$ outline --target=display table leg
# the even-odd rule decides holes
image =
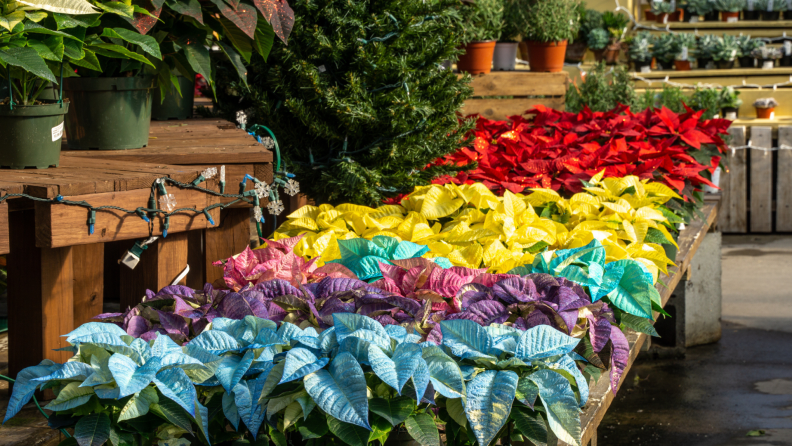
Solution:
[[[120,295],[120,306],[122,313],[129,307],[133,307],[142,301],[147,289],[155,292],[168,285],[175,279],[188,264],[188,232],[171,234],[166,238],[160,238],[149,246],[141,255],[140,261],[134,271],[121,265],[120,282],[121,286]],[[179,284],[187,284],[184,278]]]
[[[213,283],[223,277],[223,268],[211,265],[215,261],[228,258],[243,251],[250,244],[250,231],[249,216],[250,210],[246,208],[231,208],[222,210],[221,217],[221,225],[217,228],[205,230],[205,246],[204,255],[205,279],[207,283]]]
[[[104,243],[98,243],[87,245],[80,245],[72,247],[72,254],[74,277],[73,295],[74,299],[74,323],[75,327],[91,321],[94,316],[103,313],[104,287]]]

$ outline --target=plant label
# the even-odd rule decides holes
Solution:
[[[747,5],[746,10],[751,11],[755,10],[754,9],[754,6],[755,0],[747,0]]]
[[[773,120],[775,119],[775,113],[774,111],[770,113],[770,119]]]
[[[688,60],[689,52],[688,48],[686,47],[682,47],[681,49],[680,60],[682,61],[686,61]]]
[[[667,24],[668,22],[668,14],[665,14],[663,17],[663,24]]]
[[[768,0],[767,8],[767,12],[772,12],[773,10],[773,6],[774,0]]]
[[[51,131],[52,140],[53,142],[57,141],[61,139],[63,134],[64,124],[62,121],[60,124],[52,128]]]
[[[642,66],[640,69],[640,73],[644,74],[647,73],[651,73],[651,67],[647,65],[648,66]]]
[[[699,19],[699,17],[697,16],[692,16],[690,19],[690,23],[698,23]]]
[[[784,53],[786,56],[792,55],[792,41],[784,41],[783,45]]]
[[[740,17],[727,17],[727,23],[734,23],[738,22],[739,18]]]
[[[773,69],[774,67],[774,62],[771,60],[767,61],[764,61],[762,67],[762,69]]]
[[[792,10],[792,0],[787,0],[787,8],[788,10]]]
[[[737,118],[737,113],[735,112],[727,112],[725,115],[725,119],[730,120],[736,120]]]

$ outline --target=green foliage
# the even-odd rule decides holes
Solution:
[[[740,56],[740,46],[735,36],[729,35],[725,35],[719,38],[715,46],[712,56],[715,61],[732,61],[736,59],[736,57]]]
[[[697,110],[704,110],[703,119],[711,119],[720,113],[720,92],[714,88],[706,88],[696,87],[696,88],[691,98],[691,107]]]
[[[580,26],[580,18],[577,0],[535,0],[527,13],[524,34],[527,40],[542,42],[553,42],[567,40],[572,41],[578,34]]]
[[[686,111],[683,104],[689,101],[680,87],[675,87],[664,83],[662,90],[646,90],[641,97],[636,100],[636,110],[643,110],[649,108],[660,108],[664,107],[669,109],[676,113],[683,113]]]
[[[661,13],[670,14],[675,12],[675,5],[669,1],[659,0],[653,0],[651,3],[651,7],[653,12],[663,14]]]
[[[584,81],[579,85],[574,85],[568,90],[566,98],[566,110],[575,113],[579,112],[586,106],[595,111],[608,111],[620,104],[631,106],[636,103],[635,91],[626,67],[615,67],[611,73],[609,68],[603,63],[598,63],[585,77]]]
[[[476,2],[466,3],[461,6],[460,11],[464,21],[464,41],[469,42],[499,40],[501,35],[501,29],[503,25],[504,9],[504,3],[500,0],[477,0]],[[514,32],[516,29],[509,31]]]
[[[721,109],[726,108],[738,108],[742,105],[743,101],[739,98],[740,92],[735,90],[731,87],[724,87],[720,92],[719,104]]]
[[[524,32],[524,25],[527,19],[526,18],[527,11],[530,6],[530,0],[502,0],[503,8],[503,25],[500,39],[503,41],[519,41],[521,36]]]
[[[756,0],[754,4],[754,11],[772,11],[774,12],[787,11],[788,5],[786,1],[780,0],[776,0],[771,2],[770,0]]]
[[[604,49],[608,46],[610,38],[607,30],[601,28],[592,30],[588,35],[587,42],[588,47],[593,50],[600,50]]]
[[[766,45],[766,42],[763,40],[755,38],[746,35],[744,36],[738,36],[737,40],[740,50],[740,54],[743,56],[747,56],[751,55],[753,51]]]
[[[605,25],[603,19],[603,15],[600,11],[584,8],[584,4],[582,1],[579,12],[581,16],[579,36],[580,39],[587,39],[589,35],[593,30],[602,28],[604,29]]]
[[[751,50],[750,56],[760,59],[769,60],[774,60],[782,58],[782,53],[781,49],[773,47],[765,46],[760,46]]]
[[[696,58],[697,50],[697,43],[696,36],[691,33],[678,33],[673,35],[672,48],[672,52],[676,60],[687,60]]]
[[[674,43],[675,39],[673,35],[669,33],[664,33],[655,37],[653,44],[652,54],[659,61],[667,63],[674,59]]]
[[[267,62],[254,55],[248,68],[249,91],[239,82],[222,75],[219,70],[218,110],[225,116],[234,120],[238,111],[247,110],[247,123],[266,125],[276,134],[288,170],[301,178],[301,189],[320,203],[353,203],[373,205],[392,195],[413,190],[416,185],[426,184],[439,173],[457,171],[455,166],[444,166],[423,171],[424,167],[438,157],[455,151],[465,143],[465,135],[472,123],[460,123],[456,114],[471,91],[466,79],[458,79],[454,73],[438,68],[443,61],[457,57],[459,44],[464,35],[456,0],[394,0],[372,3],[335,0],[318,3],[306,0],[291,2],[297,19],[288,46],[274,46]]]
[[[741,11],[745,8],[747,4],[746,0],[714,0],[714,6],[715,10],[729,12],[737,12]]]
[[[718,48],[720,37],[712,34],[708,34],[700,37],[698,44],[699,50],[699,57],[707,59],[713,59],[714,55]]]
[[[687,9],[688,12],[694,15],[701,16],[711,13],[714,9],[713,2],[710,0],[688,0]]]
[[[608,31],[612,40],[611,43],[618,43],[622,41],[623,37],[627,31],[627,28],[630,22],[628,17],[620,12],[616,13],[607,10],[603,15],[603,20],[605,27]]]
[[[641,31],[630,40],[628,50],[629,55],[632,60],[646,62],[651,61],[652,57],[651,47],[652,37],[650,33],[645,31]]]

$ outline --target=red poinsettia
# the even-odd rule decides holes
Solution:
[[[608,112],[593,112],[587,109],[577,114],[557,111],[538,105],[524,116],[512,116],[509,121],[494,121],[479,117],[472,146],[436,160],[433,164],[464,166],[476,162],[477,168],[453,177],[441,177],[434,180],[437,184],[482,182],[498,194],[506,190],[517,193],[529,188],[548,188],[574,193],[581,192],[583,185],[582,180],[587,180],[604,169],[606,177],[631,175],[664,183],[686,196],[686,191],[697,190],[703,185],[712,185],[704,171],[712,174],[727,146],[723,138],[731,122],[723,119],[701,120],[702,113],[687,108],[685,113],[677,114],[666,108],[650,109],[637,113],[631,112],[627,106],[621,106]]]

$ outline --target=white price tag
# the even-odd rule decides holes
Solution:
[[[53,127],[51,130],[52,142],[56,141],[62,138],[64,126],[63,122],[57,126]]]
[[[754,9],[754,6],[755,0],[747,0],[747,5],[746,10],[751,11],[755,10]]]
[[[770,113],[770,118],[771,120],[775,119],[775,113],[774,111]]]
[[[689,56],[689,51],[687,47],[682,47],[681,49],[680,60],[683,61],[687,61]]]
[[[317,69],[320,73],[324,73],[326,71],[326,67],[324,65],[320,65],[322,66],[317,67]]]
[[[725,119],[730,120],[736,120],[737,118],[737,113],[735,112],[727,112],[725,116]]]
[[[699,17],[697,16],[692,16],[690,19],[690,23],[698,23],[699,19]]]
[[[731,55],[730,60],[734,60],[736,58],[737,54],[737,50],[735,49],[734,48],[731,52]]]
[[[727,23],[735,23],[739,21],[739,17],[727,17]]]
[[[787,41],[784,41],[783,45],[784,53],[786,56],[792,55],[792,41]]]
[[[792,10],[792,0],[787,0],[787,8],[788,10]]]
[[[666,24],[668,23],[668,19],[669,15],[668,14],[664,14],[663,18],[663,22],[661,23]]]
[[[767,61],[764,61],[762,67],[762,69],[773,69],[774,67],[774,62],[771,60]]]
[[[641,67],[640,72],[643,74],[647,73],[651,73],[651,67],[647,65]]]
[[[773,4],[774,0],[768,0],[767,11],[768,12],[772,12],[773,10]]]

